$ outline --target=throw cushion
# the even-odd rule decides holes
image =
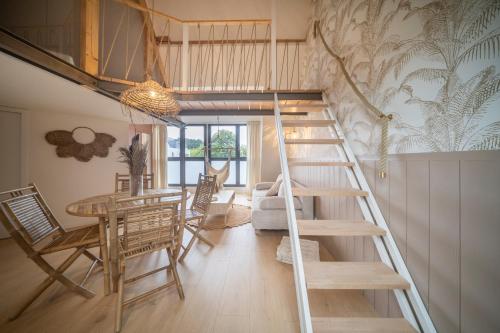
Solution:
[[[275,182],[269,189],[266,193],[266,196],[275,196],[278,194],[279,188],[282,182],[282,176],[280,173],[277,178]]]

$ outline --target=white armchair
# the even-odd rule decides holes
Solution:
[[[264,229],[271,230],[288,229],[288,225],[286,211],[286,206],[281,187],[278,196],[266,196],[266,191],[275,183],[271,182],[263,182],[261,183],[257,183],[252,193],[252,210],[251,223],[256,230]],[[296,211],[296,215],[298,219],[313,219],[314,215],[314,201],[312,197],[294,197],[294,207]],[[302,187],[300,184],[292,180],[292,186]]]

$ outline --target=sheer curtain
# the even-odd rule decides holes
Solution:
[[[152,132],[152,149],[151,153],[152,163],[152,167],[154,175],[154,183],[155,188],[166,188],[168,184],[167,175],[167,126],[163,124],[154,124]]]
[[[256,183],[260,182],[261,178],[261,146],[262,140],[261,129],[261,125],[259,121],[251,121],[247,123],[247,141],[248,145],[247,156],[247,190],[250,192],[254,188]]]

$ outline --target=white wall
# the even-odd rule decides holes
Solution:
[[[93,195],[109,193],[114,191],[114,172],[127,173],[125,166],[117,161],[118,157],[117,148],[128,144],[128,123],[124,121],[111,120],[97,117],[53,112],[27,111],[22,114],[28,117],[28,123],[23,130],[29,132],[29,140],[24,148],[29,152],[28,173],[28,182],[35,182],[44,196],[56,217],[64,227],[73,227],[87,223],[97,222],[95,219],[76,217],[68,215],[65,211],[65,207],[70,203]],[[45,139],[45,135],[48,131],[57,130],[71,130],[78,126],[86,126],[91,128],[96,132],[106,133],[115,137],[117,141],[109,150],[109,154],[106,158],[94,157],[88,162],[80,162],[73,158],[59,158],[56,154],[56,146],[49,144]]]
[[[274,181],[281,171],[280,160],[279,158],[278,145],[276,136],[274,116],[263,116],[262,119],[262,156],[261,177],[261,181]]]

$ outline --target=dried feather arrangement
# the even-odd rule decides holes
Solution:
[[[139,134],[136,134],[132,139],[132,144],[128,147],[120,147],[119,151],[121,155],[119,161],[128,165],[129,171],[131,175],[135,176],[142,175],[144,170],[146,166],[148,150],[146,145],[142,145],[139,141]]]

